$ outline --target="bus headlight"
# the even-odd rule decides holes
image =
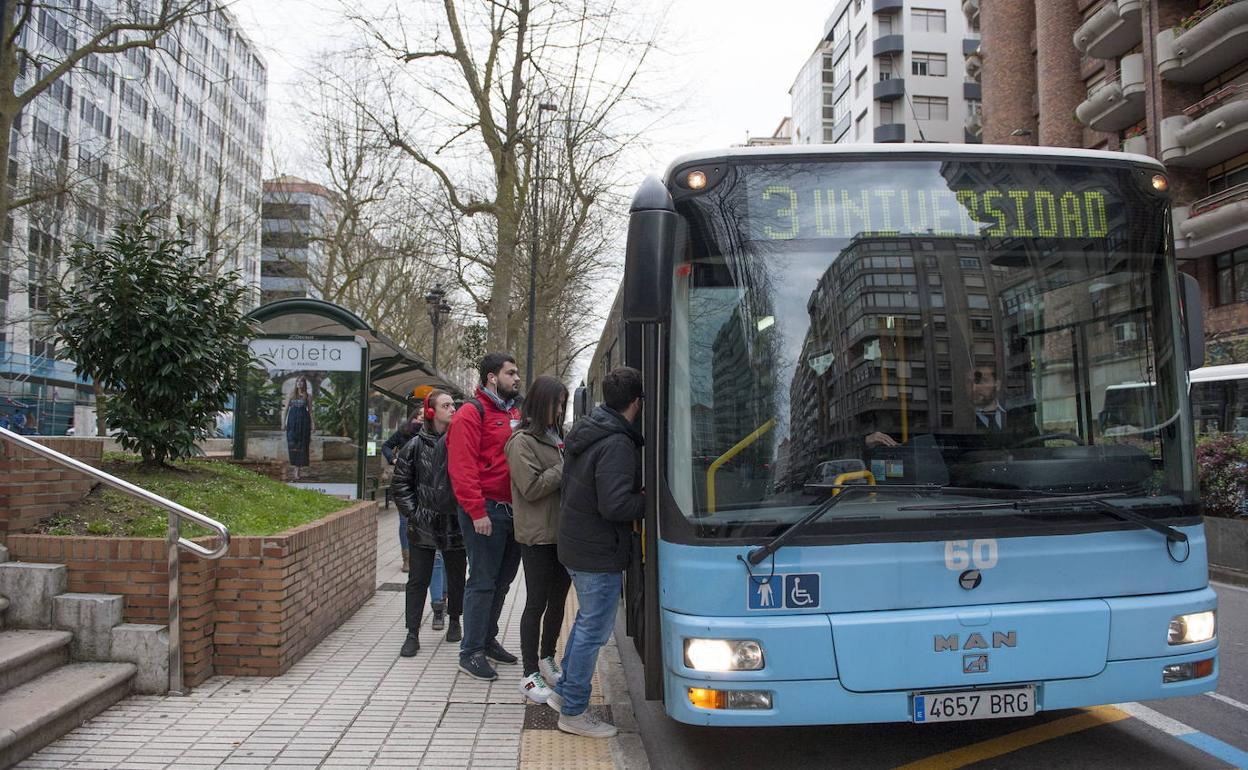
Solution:
[[[1168,633],[1168,643],[1172,645],[1187,644],[1207,641],[1213,638],[1216,632],[1216,611],[1213,610],[1177,616],[1170,621]]]
[[[725,640],[719,639],[685,638],[684,643],[684,662],[687,667],[698,671],[719,672],[749,670],[758,670],[764,668],[764,657],[760,642],[753,640]]]

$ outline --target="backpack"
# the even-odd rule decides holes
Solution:
[[[432,459],[432,482],[428,491],[428,502],[431,508],[446,515],[454,515],[458,509],[458,503],[454,495],[449,472],[447,441],[450,433],[450,427],[435,443]],[[483,405],[474,397],[465,402],[473,404],[483,421],[486,413]]]

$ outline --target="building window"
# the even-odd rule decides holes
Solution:
[[[913,8],[912,13],[912,26],[915,32],[946,32],[946,14],[944,10],[935,9]]]
[[[879,118],[879,125],[894,124],[894,102],[880,102],[876,111]]]
[[[947,56],[942,53],[913,52],[912,57],[912,75],[944,77],[947,73]]]
[[[1217,295],[1217,304],[1222,305],[1248,301],[1248,248],[1244,248],[1215,256]]]
[[[866,28],[865,26],[856,34],[854,46],[856,54],[860,53],[865,49],[866,35]]]
[[[866,113],[865,111],[857,117],[855,124],[855,133],[854,135],[856,140],[862,140],[865,135]]]
[[[855,88],[854,92],[856,97],[864,94],[867,71],[865,68],[863,71],[858,74],[855,80]]]
[[[826,84],[830,84],[835,82],[833,58],[831,55],[824,55],[822,58],[822,82]]]
[[[891,57],[884,57],[879,59],[879,81],[885,81],[891,79],[893,75],[894,69],[893,62]]]
[[[1248,161],[1232,169],[1224,169],[1224,166],[1214,167],[1219,172],[1209,177],[1209,192],[1213,194],[1218,193],[1241,184],[1248,183]]]
[[[948,120],[948,99],[944,97],[915,96],[913,102],[916,119],[921,120]]]
[[[880,15],[878,18],[878,36],[882,37],[893,34],[895,26],[893,15]]]

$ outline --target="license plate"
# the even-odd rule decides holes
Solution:
[[[926,723],[1029,716],[1035,714],[1035,686],[1017,688],[917,694],[913,696],[913,722]]]

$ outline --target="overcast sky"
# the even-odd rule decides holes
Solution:
[[[769,135],[789,110],[788,90],[798,70],[815,47],[835,0],[776,0],[765,4],[752,0],[673,0],[664,21],[669,44],[680,57],[672,68],[671,83],[686,84],[677,94],[678,119],[651,143],[656,170],[680,153],[743,142],[747,135]],[[316,52],[335,45],[335,32],[341,28],[334,0],[237,0],[231,6],[249,38],[259,47],[268,62],[270,107],[267,130],[271,141],[280,146],[299,136],[299,109],[290,102],[290,85],[306,67],[314,66]],[[266,161],[266,175],[272,166]]]

